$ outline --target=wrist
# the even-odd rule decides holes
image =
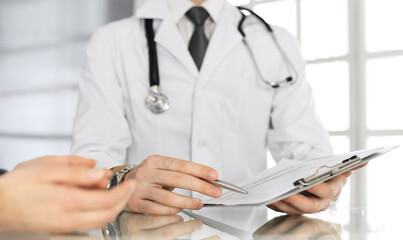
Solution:
[[[112,171],[112,175],[113,174],[117,173],[125,168],[131,166],[129,165],[118,165],[120,166],[116,166],[109,169]]]
[[[8,170],[2,169],[0,169],[0,176],[8,172],[6,171]]]
[[[110,179],[110,182],[107,187],[107,190],[109,190],[117,186],[123,182],[127,173],[131,171],[134,167],[135,169],[135,165],[127,165],[127,167],[121,168],[117,168],[111,171],[116,171],[112,176]],[[118,169],[122,169],[118,171],[117,171]]]
[[[135,165],[135,166],[126,173],[123,177],[123,181],[127,179],[134,179],[135,174],[135,170],[136,170],[138,166]]]

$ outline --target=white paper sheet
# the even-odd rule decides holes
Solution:
[[[319,167],[324,166],[328,166],[330,167],[340,163],[344,160],[356,155],[363,159],[373,156],[377,156],[385,153],[397,147],[398,146],[393,146],[389,147],[383,147],[374,149],[351,152],[346,154],[336,155],[315,159],[302,161],[283,159],[274,167],[263,171],[254,177],[245,181],[241,182],[238,186],[248,191],[247,195],[225,190],[222,196],[218,199],[207,197],[203,199],[205,204],[218,205],[226,205],[230,206],[235,205],[250,205],[268,203],[273,199],[277,199],[279,196],[284,195],[295,189],[294,182],[300,179],[310,176],[316,172]],[[329,169],[320,169],[319,174],[324,171]]]

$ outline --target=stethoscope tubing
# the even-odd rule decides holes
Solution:
[[[253,11],[249,9],[244,7],[238,6],[237,8],[239,9],[242,16],[240,21],[239,22],[238,26],[238,30],[245,39],[246,35],[242,27],[246,19],[246,15],[241,11],[246,11],[255,17],[266,27],[268,32],[269,32],[276,47],[279,51],[288,68],[289,68],[289,71],[294,73],[295,79],[291,75],[284,80],[283,82],[287,84],[293,84],[299,78],[298,73],[291,61],[286,54],[281,46],[275,33],[273,29],[270,24],[269,24],[261,17]],[[278,82],[272,82],[265,80],[264,76],[260,76],[263,80],[263,82],[269,85],[274,88],[276,88],[280,87],[280,83]]]
[[[241,11],[244,10],[248,12],[260,20],[260,22],[262,22],[270,33],[273,33],[273,29],[271,28],[270,24],[269,24],[261,17],[253,11],[247,8],[240,6],[236,7],[240,10],[242,17],[240,21],[239,22],[238,26],[238,30],[244,38],[245,36],[246,38],[246,34],[244,32],[242,27],[245,20],[246,20],[246,15]]]
[[[153,19],[145,19],[145,29],[148,47],[149,59],[149,73],[150,91],[150,95],[146,99],[146,105],[152,112],[157,114],[166,111],[169,107],[169,98],[162,93],[160,89],[160,80],[158,63],[157,48],[155,40],[154,41],[155,33],[153,27]],[[246,15],[241,11],[247,11],[255,17],[264,24],[270,34],[272,38],[274,43],[279,51],[289,70],[289,71],[294,73],[295,79],[293,78],[292,74],[285,79],[277,82],[271,82],[264,79],[264,76],[261,76],[263,82],[269,85],[274,88],[277,88],[284,85],[290,85],[295,83],[298,78],[298,73],[291,61],[285,53],[282,48],[271,26],[262,18],[257,14],[251,10],[247,8],[243,7],[238,7],[242,16],[237,28],[241,35],[242,35],[245,39],[246,35],[242,28],[244,21],[245,23]]]
[[[156,45],[154,38],[155,37],[155,33],[153,27],[153,19],[145,19],[146,36],[147,40],[149,55],[149,71],[150,71],[149,75],[150,87],[155,86],[159,86],[160,84],[159,69],[158,64],[158,60]]]

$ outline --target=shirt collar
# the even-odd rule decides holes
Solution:
[[[167,3],[172,15],[173,19],[175,23],[178,23],[188,10],[195,5],[191,0],[166,0]],[[200,5],[205,8],[214,22],[217,22],[226,0],[207,0]]]

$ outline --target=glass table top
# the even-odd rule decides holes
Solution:
[[[161,216],[137,214],[124,212],[113,222],[107,224],[104,228],[91,231],[61,235],[14,234],[10,235],[0,235],[0,240],[7,239],[49,239],[53,240],[76,239],[90,240],[95,239],[118,240],[123,239],[127,240],[142,239],[201,239],[205,240],[222,239],[290,239],[294,240],[303,239],[315,240],[330,239],[370,240],[375,239],[402,239],[399,227],[399,214],[385,212],[384,216],[377,216],[377,220],[368,221],[368,215],[356,210],[331,208],[321,213],[298,216],[290,216],[274,212],[264,206],[244,206],[242,207],[206,207],[198,211],[184,211],[180,214]]]

